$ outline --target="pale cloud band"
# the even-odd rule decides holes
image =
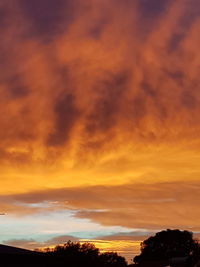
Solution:
[[[50,212],[60,210],[70,210],[74,212],[74,216],[78,218],[85,218],[90,219],[94,222],[109,226],[120,226],[132,229],[151,229],[178,228],[196,231],[200,230],[198,209],[200,204],[199,187],[199,183],[189,182],[170,182],[172,183],[138,184],[127,184],[116,186],[99,186],[66,188],[42,191],[31,192],[24,194],[1,196],[1,202],[5,204],[1,208],[8,206],[12,207],[9,214],[24,216],[30,215],[32,213]]]

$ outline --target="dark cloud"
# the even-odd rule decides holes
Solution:
[[[169,53],[174,52],[176,52],[179,47],[186,36],[185,34],[186,34],[185,32],[181,32],[179,33],[174,33],[171,37],[168,44],[168,49]]]
[[[174,80],[180,84],[181,84],[181,83],[184,78],[184,73],[179,70],[180,71],[173,71],[175,72],[170,71],[166,71],[166,74],[169,75],[170,78]]]
[[[0,5],[0,24],[2,27],[6,27],[7,19],[7,9],[5,7],[1,7]]]
[[[196,108],[197,104],[197,102],[193,94],[192,95],[192,90],[186,90],[184,93],[183,91],[181,97],[182,103],[187,109],[191,110]]]
[[[154,97],[152,98],[156,97],[157,93],[157,92],[156,88],[152,88],[151,84],[149,83],[147,83],[149,82],[145,80],[141,82],[141,87],[145,92],[145,93],[151,97]]]
[[[90,36],[95,39],[100,39],[102,35],[102,34],[109,22],[109,19],[107,18],[101,18],[101,20],[97,21],[94,25],[92,24],[90,29],[89,30],[89,36]]]
[[[71,94],[66,93],[68,94],[62,95],[60,96],[56,103],[54,108],[55,116],[55,120],[54,129],[53,133],[49,135],[48,141],[48,145],[53,146],[59,146],[65,144],[68,140],[70,136],[70,133],[75,123],[79,117],[80,113],[80,112],[75,102],[75,97]]]
[[[23,78],[18,75],[12,76],[14,77],[10,77],[10,78],[7,82],[8,88],[9,90],[8,95],[10,92],[10,97],[14,99],[17,98],[19,98],[27,96],[29,93],[29,87],[24,84],[23,83]]]
[[[147,104],[146,99],[141,95],[143,94],[139,95],[135,97],[134,98],[132,102],[132,110],[131,114],[133,117],[133,124],[135,123],[137,126],[145,116],[147,112]]]
[[[87,131],[92,134],[99,131],[104,133],[113,127],[114,127],[117,122],[118,116],[121,108],[123,96],[126,93],[130,76],[129,72],[123,71],[123,72],[111,75],[109,78],[99,82],[96,86],[96,89],[98,93],[97,101],[94,104],[94,108],[88,118],[88,122],[86,126]]]
[[[181,24],[186,31],[190,29],[193,23],[199,18],[200,14],[200,4],[198,0],[192,0],[190,1],[186,1],[186,8],[183,18],[182,16]]]
[[[162,16],[167,13],[167,10],[170,5],[171,0],[162,1],[158,0],[154,0],[150,1],[146,0],[138,0],[137,2],[136,0],[137,6],[137,11],[138,22],[137,20],[139,31],[138,36],[142,37],[143,42],[146,38],[148,38],[149,33],[153,32],[157,28],[160,23],[162,19]]]
[[[155,19],[155,17],[160,16],[161,16],[166,9],[168,7],[171,0],[162,1],[158,0],[150,0],[152,1],[144,0],[138,0],[138,5],[140,9],[139,10],[143,19],[148,19],[149,17]]]
[[[45,0],[38,2],[39,1],[29,0],[31,1],[22,0],[21,5],[24,10],[25,14],[32,25],[31,34],[28,35],[35,35],[35,37],[39,37],[45,39],[50,40],[56,37],[56,35],[63,33],[66,31],[73,20],[75,15],[75,5],[79,2],[75,3],[71,0],[57,0],[56,2],[53,0]]]

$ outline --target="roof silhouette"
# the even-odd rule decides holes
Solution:
[[[25,249],[14,247],[5,245],[1,245],[0,243],[0,254],[16,254],[14,255],[19,254],[23,255],[27,254],[25,255],[30,254],[35,254],[36,252]]]

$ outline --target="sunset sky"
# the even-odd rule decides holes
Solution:
[[[0,0],[0,7],[0,151],[0,213],[7,213],[0,217],[0,243],[34,249],[38,247],[52,246],[69,240],[93,241],[100,249],[118,251],[129,259],[138,251],[140,241],[157,231],[168,228],[177,228],[193,231],[197,237],[200,232],[200,74],[200,0]]]

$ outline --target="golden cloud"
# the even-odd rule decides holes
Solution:
[[[73,208],[79,210],[77,217],[87,218],[105,225],[116,225],[156,229],[161,227],[175,227],[199,229],[198,220],[200,160],[200,113],[199,38],[200,22],[199,13],[200,5],[197,0],[165,1],[121,1],[90,0],[85,3],[81,1],[59,1],[60,7],[53,13],[55,1],[49,1],[49,11],[45,9],[46,0],[40,6],[44,10],[43,17],[33,1],[17,1],[11,4],[4,0],[0,5],[3,26],[0,30],[2,38],[0,46],[0,64],[2,70],[0,76],[0,162],[1,166],[0,191],[2,195],[8,195],[3,205],[17,205],[15,201],[39,201],[58,200],[62,208]],[[69,201],[69,207],[61,201]],[[41,190],[41,194],[31,192]],[[10,195],[15,195],[11,201]],[[95,209],[105,210],[96,212]]]

